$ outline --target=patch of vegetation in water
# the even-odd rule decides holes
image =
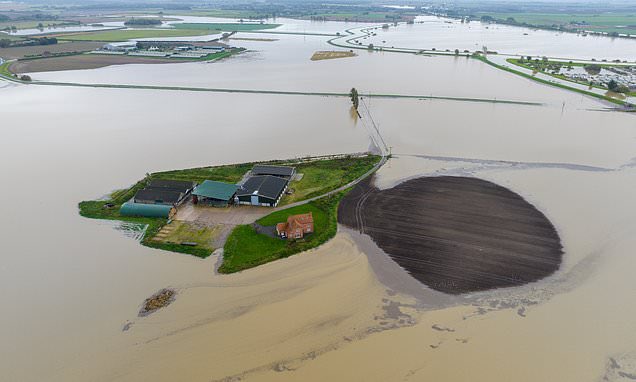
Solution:
[[[176,295],[176,291],[169,289],[163,289],[158,292],[144,301],[143,305],[139,313],[139,317],[144,317],[155,312],[156,311],[167,306],[174,301]]]

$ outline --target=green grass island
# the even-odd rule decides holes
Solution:
[[[218,270],[221,273],[234,273],[317,247],[334,237],[337,230],[337,208],[341,199],[355,182],[365,178],[378,168],[381,162],[381,156],[364,154],[337,155],[214,166],[151,173],[130,187],[113,192],[104,199],[79,202],[79,212],[82,217],[120,221],[144,230],[139,242],[149,247],[206,258],[218,249],[223,248],[223,261]],[[276,229],[297,216],[311,216],[311,232],[298,237],[287,237]]]

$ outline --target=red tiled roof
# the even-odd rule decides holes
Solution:
[[[305,229],[308,225],[311,225],[311,231],[313,231],[313,216],[311,212],[304,214],[292,215],[288,217],[287,222],[283,223],[279,223],[275,226],[278,233],[285,232],[287,236],[293,236],[293,232],[299,229],[301,233],[304,233]]]

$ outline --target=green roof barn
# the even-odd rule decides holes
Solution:
[[[120,214],[124,216],[153,217],[151,218],[170,218],[175,211],[173,207],[169,205],[153,204],[149,204],[135,203],[130,201],[123,204],[120,209]]]
[[[236,193],[238,186],[234,184],[230,184],[216,181],[206,180],[204,182],[196,187],[192,193],[196,198],[196,202],[200,202],[217,206],[227,206],[230,202]]]

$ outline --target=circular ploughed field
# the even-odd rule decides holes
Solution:
[[[370,236],[377,245],[413,277],[433,289],[450,294],[458,294],[495,288],[517,286],[542,279],[556,271],[560,265],[563,253],[560,239],[552,223],[537,209],[517,194],[494,183],[475,178],[443,176],[439,177],[424,177],[407,181],[391,189],[381,190],[374,187],[370,178],[360,183],[341,200],[338,212],[338,222]]]

